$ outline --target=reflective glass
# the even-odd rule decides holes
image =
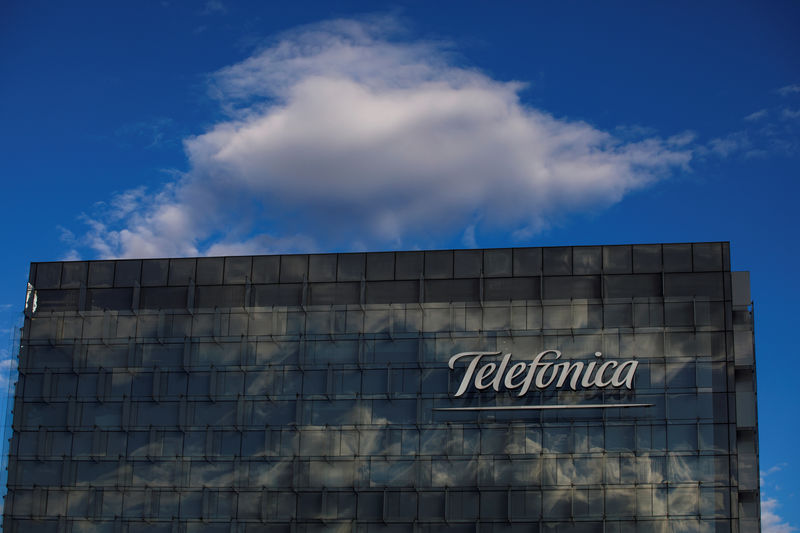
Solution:
[[[26,321],[12,440],[5,522],[20,531],[264,531],[446,531],[648,532],[745,530],[741,517],[755,517],[758,486],[754,371],[744,364],[752,360],[752,314],[735,310],[724,277],[730,267],[726,242],[681,245],[641,245],[143,260],[36,264],[31,273],[40,307]],[[586,382],[537,384],[558,372],[554,364],[583,362]],[[597,374],[609,378],[623,361],[636,362],[630,386],[597,383]],[[472,368],[473,352],[486,352]]]

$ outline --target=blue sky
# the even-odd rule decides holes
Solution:
[[[792,452],[800,435],[794,403],[788,399],[800,368],[795,352],[793,305],[800,297],[796,275],[800,144],[800,6],[795,2],[544,3],[398,2],[297,2],[287,5],[225,1],[204,2],[5,2],[0,11],[0,167],[4,260],[0,265],[0,311],[6,335],[23,302],[28,262],[74,258],[288,252],[730,240],[734,269],[750,270],[756,314],[761,452],[766,531],[783,532],[800,526],[799,461]]]

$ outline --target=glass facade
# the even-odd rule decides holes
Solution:
[[[729,243],[675,244],[34,263],[31,270],[15,400],[3,529],[10,532],[363,532],[505,532],[592,533],[750,532],[759,530],[759,488],[753,324],[747,273],[730,272]],[[587,380],[555,382],[556,363],[580,363]],[[632,383],[609,385],[613,369],[633,360]],[[530,369],[530,387],[524,395],[521,384]],[[535,377],[535,357],[545,352]]]

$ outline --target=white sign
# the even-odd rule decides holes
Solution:
[[[503,352],[463,352],[453,355],[448,362],[449,369],[454,369],[457,361],[464,359],[469,361],[464,376],[454,397],[462,396],[471,384],[478,392],[490,388],[496,391],[507,390],[511,391],[518,390],[517,396],[524,396],[532,387],[541,390],[551,387],[559,389],[568,386],[572,389],[596,387],[602,389],[607,387],[632,389],[638,361],[628,360],[622,362],[615,360],[602,360],[602,352],[595,352],[594,359],[585,363],[581,361],[558,361],[562,354],[559,350],[545,350],[534,357],[532,362],[512,362],[512,353],[505,353],[499,362],[484,361],[485,357],[500,356]]]

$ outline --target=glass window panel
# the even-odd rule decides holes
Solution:
[[[479,495],[477,491],[451,491],[447,493],[447,519],[452,520],[477,520],[479,511]]]
[[[507,306],[484,307],[484,329],[489,331],[508,330],[511,328],[511,307],[506,305]]]
[[[722,273],[671,273],[665,274],[664,281],[664,296],[681,296],[685,297],[704,296],[720,299],[724,297],[723,282],[723,277]]]
[[[696,451],[698,447],[697,444],[697,424],[672,424],[667,427],[668,442],[668,446],[671,451]]]
[[[385,252],[383,253],[374,253],[366,254],[366,280],[392,280],[394,277],[394,252]]]
[[[484,282],[484,299],[487,301],[525,300],[540,299],[540,277],[519,277],[517,278],[506,278],[486,279]]]
[[[308,255],[281,255],[280,270],[280,283],[295,283],[302,282],[308,275]]]
[[[421,491],[418,498],[419,500],[419,520],[440,520],[444,519],[445,503],[445,495],[444,491],[437,492],[431,491]]]
[[[426,302],[457,302],[478,301],[479,297],[479,281],[476,279],[457,279],[451,280],[426,280],[424,283],[424,298]],[[485,299],[492,299],[487,296]]]
[[[88,287],[92,288],[101,287],[112,287],[114,283],[115,261],[92,261],[89,263],[88,282]]]
[[[669,362],[666,366],[666,372],[667,386],[671,388],[694,388],[696,385],[696,370],[694,362],[690,361],[682,362]]]
[[[507,516],[508,503],[507,498],[507,493],[504,491],[482,491],[480,494],[480,519],[505,519]]]
[[[207,308],[211,309],[218,308],[229,308],[227,307],[239,308],[244,306],[244,296],[245,290],[244,286],[238,285],[233,285],[229,286],[214,286],[200,287],[196,288],[195,308]]]
[[[556,277],[550,276],[543,279],[543,293],[542,298],[547,299],[585,299],[600,298],[601,294],[600,285],[600,276],[562,276]]]
[[[604,285],[604,296],[608,298],[623,298],[660,297],[662,292],[662,286],[661,275],[657,274],[631,274],[627,275],[607,275],[603,277]]]
[[[713,271],[722,270],[722,250],[721,243],[695,243],[692,245],[693,253],[693,263],[694,271]]]
[[[195,279],[195,271],[196,259],[171,259],[169,262],[169,285],[188,285],[191,279]]]
[[[545,427],[543,432],[544,440],[543,449],[544,453],[573,453],[571,438],[571,428],[567,427]]]
[[[542,270],[542,248],[523,248],[513,250],[513,268],[514,276],[521,276],[540,275]],[[583,263],[591,262],[591,259],[582,256]],[[586,247],[587,252],[586,256],[591,256],[591,247]]]
[[[570,517],[572,504],[571,491],[567,489],[565,490],[546,490],[542,492],[542,515],[544,519],[564,519]]]
[[[632,250],[630,246],[603,246],[603,270],[607,273],[630,273],[632,269]]]
[[[555,247],[551,248],[542,248],[543,258],[543,271],[545,275],[568,275],[572,274],[572,248],[568,247]]]
[[[37,312],[50,311],[73,310],[77,310],[79,301],[79,290],[41,290],[37,289]],[[48,334],[51,332],[47,331],[44,333]],[[43,324],[45,321],[40,319]]]
[[[608,516],[615,517],[620,517],[633,516],[635,513],[635,492],[629,489],[613,488],[608,488],[606,491],[606,505],[605,509]]]
[[[573,322],[572,315],[572,306],[566,305],[548,305],[543,307],[542,308],[543,312],[542,327],[545,329],[559,329],[570,328]]]
[[[604,307],[604,321],[605,327],[633,327],[632,315],[633,307],[630,303],[625,303],[623,304],[606,304]]]
[[[423,252],[397,252],[395,255],[395,279],[402,280],[417,280],[423,275],[424,260],[424,256]]]
[[[443,279],[452,278],[453,274],[453,251],[429,251],[425,253],[424,262],[425,278],[430,279]]]
[[[698,506],[699,500],[697,487],[679,487],[668,489],[668,502],[670,514],[678,516],[696,515],[698,512]]]
[[[38,289],[58,289],[60,285],[62,267],[62,263],[58,262],[53,263],[40,263],[36,264],[36,280],[34,285]]]
[[[633,266],[634,272],[660,272],[662,269],[662,262],[661,245],[633,245]]]
[[[595,246],[578,246],[572,248],[573,256],[573,273],[577,275],[588,274],[597,274],[601,273],[602,265],[602,251],[601,247]]]
[[[508,277],[512,276],[512,250],[508,249],[490,249],[484,250],[483,257],[483,274],[487,277]]]
[[[607,451],[633,451],[635,438],[634,426],[619,426],[607,425],[605,429],[605,446]]]
[[[311,282],[325,282],[336,281],[337,261],[337,254],[316,254],[309,256],[309,271],[308,280]]]
[[[262,285],[256,285],[253,287],[254,299],[254,306],[259,307],[282,306],[297,306],[301,304],[302,292],[302,284],[298,283],[286,283],[284,284]]]
[[[650,455],[648,456],[638,456],[636,459],[636,474],[637,482],[642,483],[652,483],[656,484],[664,482],[667,478],[667,462],[665,457]]]
[[[692,272],[692,253],[691,244],[665,244],[663,247],[663,260],[665,272]]]
[[[694,326],[694,307],[692,302],[667,302],[665,305],[665,325],[670,326]]]
[[[538,520],[541,514],[542,508],[542,493],[537,490],[515,490],[511,492],[511,510],[512,518],[517,519],[531,519]]]
[[[248,257],[226,257],[224,260],[224,284],[244,284],[251,276],[252,258]]]
[[[358,520],[380,520],[383,516],[383,492],[359,492],[357,498],[357,516]]]
[[[165,259],[146,259],[142,261],[142,267],[141,282],[142,286],[161,286],[167,284],[169,268],[169,260]]]
[[[196,283],[199,285],[217,285],[221,284],[223,280],[224,258],[220,257],[204,257],[197,259],[197,265],[196,263],[197,275]]]
[[[279,281],[280,261],[280,256],[262,256],[258,257],[254,257],[252,267],[253,283],[275,283]]]

